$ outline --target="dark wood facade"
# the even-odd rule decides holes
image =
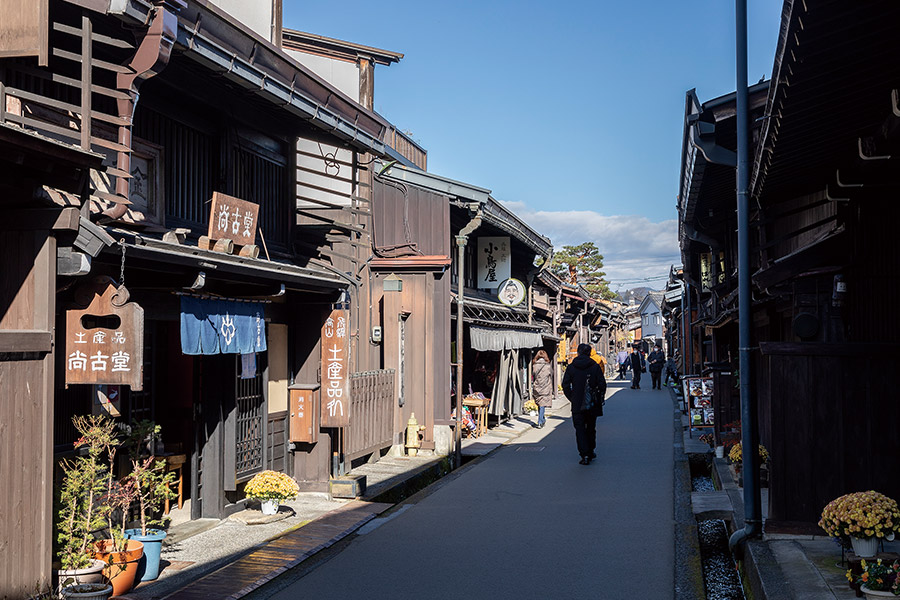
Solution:
[[[0,498],[0,553],[6,558],[0,565],[0,597],[18,598],[50,585],[52,510],[54,389],[56,382],[54,337],[55,331],[57,264],[58,253],[71,251],[81,222],[77,209],[55,207],[39,198],[44,185],[79,195],[84,194],[88,169],[99,167],[100,157],[0,123],[0,270],[0,447],[0,477],[5,483]]]
[[[852,5],[829,3],[814,6],[786,1],[771,83],[761,105],[751,98],[757,130],[752,178],[751,265],[753,271],[753,362],[752,389],[757,402],[760,439],[771,451],[768,531],[804,529],[814,534],[823,506],[844,493],[874,489],[895,498],[900,497],[898,481],[886,467],[900,451],[897,431],[884,423],[897,422],[897,407],[889,375],[896,367],[900,323],[892,301],[900,291],[900,274],[893,240],[899,211],[892,199],[900,185],[893,163],[898,143],[900,71],[895,60],[900,44],[887,24],[896,20],[898,8],[889,2]],[[722,185],[734,186],[733,171],[714,171],[699,159],[683,170],[680,209],[685,281],[693,290],[700,327],[687,333],[701,347],[698,367],[735,369],[737,356],[735,259],[734,226],[719,227],[710,215],[733,215],[734,197]],[[731,100],[724,98],[701,105],[700,121]],[[688,137],[694,120],[686,110],[685,157],[693,151]],[[728,148],[727,136],[715,120],[717,144]],[[835,38],[836,23],[854,23]]]
[[[435,425],[446,425],[450,415],[449,403],[450,371],[439,367],[450,363],[450,276],[449,271],[450,211],[448,198],[413,186],[402,188],[376,180],[373,207],[374,229],[377,241],[371,266],[374,276],[373,306],[378,308],[383,335],[383,358],[385,367],[396,370],[394,444],[404,444],[403,432],[410,417],[414,412],[418,422],[425,426],[423,449],[435,449]]]
[[[343,436],[325,430],[316,446],[291,450],[286,416],[288,385],[297,381],[319,381],[319,331],[333,303],[350,287],[358,315],[367,313],[366,290],[358,297],[341,263],[337,271],[321,253],[301,253],[295,244],[305,238],[295,219],[298,177],[296,139],[309,138],[356,152],[384,152],[385,121],[335,90],[209,5],[175,0],[152,9],[144,2],[125,2],[124,12],[112,13],[104,4],[53,0],[42,14],[38,28],[48,33],[42,65],[30,46],[11,59],[6,51],[0,60],[0,230],[0,394],[11,400],[0,407],[0,473],[8,482],[0,515],[0,554],[14,556],[0,567],[0,596],[20,597],[50,583],[53,459],[72,451],[71,415],[96,410],[93,385],[73,385],[67,390],[54,374],[64,357],[52,350],[85,275],[104,275],[128,286],[132,300],[146,307],[143,390],[121,390],[120,420],[152,418],[162,425],[166,446],[187,455],[185,490],[193,517],[220,517],[242,506],[241,484],[265,467],[289,471],[322,490],[335,470],[333,458]],[[180,299],[179,293],[266,303],[268,351],[259,355],[255,377],[240,379],[240,362],[235,355],[193,356],[182,354],[179,335]],[[259,257],[232,256],[197,247],[206,231],[212,192],[221,192],[259,204]],[[375,437],[349,436],[357,452],[392,443],[386,427],[369,427],[371,415],[381,415],[391,382],[382,375],[355,409],[361,430]],[[203,20],[203,31],[194,31],[189,46],[177,41],[188,25]],[[380,370],[377,346],[358,364]],[[356,172],[353,183],[362,199],[368,174]],[[2,32],[22,23],[3,20]],[[357,321],[354,334],[371,329]],[[369,390],[367,377],[359,377],[361,388]],[[316,114],[299,114],[312,104]]]

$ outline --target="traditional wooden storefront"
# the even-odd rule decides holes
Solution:
[[[241,483],[266,466],[290,471],[315,489],[324,489],[342,455],[361,455],[380,444],[369,435],[372,400],[389,397],[392,381],[382,373],[359,373],[347,363],[349,427],[326,426],[317,443],[292,442],[289,424],[289,387],[319,385],[320,338],[332,308],[343,303],[350,284],[344,275],[295,252],[301,233],[296,227],[297,139],[302,136],[360,151],[383,153],[384,121],[353,102],[211,6],[177,0],[154,7],[138,1],[106,5],[55,0],[41,17],[48,30],[43,67],[28,58],[4,59],[0,67],[0,121],[62,140],[58,147],[82,149],[65,157],[65,168],[76,169],[75,154],[95,168],[90,177],[46,191],[48,201],[75,215],[71,230],[91,244],[93,260],[77,253],[65,256],[71,272],[60,273],[55,315],[57,331],[65,331],[67,309],[83,307],[84,274],[108,277],[115,287],[126,286],[132,303],[143,307],[141,386],[97,381],[57,383],[53,435],[45,434],[58,457],[71,451],[71,415],[104,410],[122,421],[150,418],[162,425],[167,454],[184,456],[184,496],[193,517],[219,517],[241,506]],[[203,311],[203,321],[231,327],[254,311],[257,345],[188,348],[196,341],[185,333],[185,316],[193,311]],[[57,355],[57,368],[63,370],[68,356]],[[85,366],[75,350],[76,370]],[[125,354],[138,361],[134,348]]]
[[[529,366],[532,349],[543,347],[542,326],[533,321],[529,289],[540,268],[536,266],[536,257],[549,258],[551,246],[548,240],[533,230],[492,198],[489,190],[393,164],[383,170],[380,176],[390,184],[437,193],[445,197],[449,208],[449,226],[445,232],[451,262],[449,284],[455,292],[450,303],[450,331],[448,364],[453,367],[452,394],[454,404],[458,397],[477,392],[490,399],[490,413],[499,419],[518,414],[530,393]],[[450,400],[447,396],[445,415],[449,418]],[[458,390],[460,368],[463,388]],[[460,266],[460,246],[463,262]]]
[[[900,185],[891,157],[896,154],[900,75],[895,58],[900,45],[888,24],[896,20],[898,8],[887,1],[861,5],[785,5],[771,86],[751,86],[752,123],[759,129],[751,180],[751,267],[753,274],[753,367],[751,393],[757,402],[760,440],[771,452],[767,531],[821,533],[816,524],[825,504],[844,493],[874,489],[893,497],[900,495],[897,480],[883,468],[899,453],[898,436],[885,423],[896,423],[899,413],[888,378],[897,367],[898,318],[892,303],[900,281],[893,240],[898,215],[893,195]],[[734,222],[733,169],[714,165],[710,151],[693,153],[706,141],[728,149],[728,96],[701,104],[688,96],[680,209],[687,303],[682,311],[699,311],[692,321],[700,326],[687,341],[704,349],[700,359],[705,367],[732,363],[737,354]],[[855,23],[835,43],[834,22]]]

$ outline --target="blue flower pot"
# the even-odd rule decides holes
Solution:
[[[141,535],[141,529],[125,529],[125,538],[132,539],[142,542],[144,546],[144,551],[138,565],[135,583],[154,580],[158,578],[161,552],[161,547],[162,541],[168,536],[166,531],[155,529],[148,529],[148,535]]]

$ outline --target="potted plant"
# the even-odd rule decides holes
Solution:
[[[823,510],[819,525],[829,536],[841,538],[845,542],[848,537],[855,553],[862,558],[870,558],[876,554],[878,541],[882,539],[893,540],[896,531],[900,530],[900,511],[896,501],[882,494],[872,490],[848,494],[831,501]]]
[[[64,460],[61,465],[63,476],[59,489],[56,528],[57,554],[61,566],[58,572],[60,588],[77,583],[97,583],[102,581],[104,563],[93,556],[94,533],[104,526],[109,507],[100,501],[103,495],[107,478],[107,468],[102,456],[114,437],[114,426],[112,422],[99,416],[75,416],[72,423],[80,435],[74,446],[81,454],[72,459]]]
[[[66,600],[72,599],[85,600],[107,600],[112,596],[113,590],[113,585],[106,583],[81,583],[63,588],[60,597]]]
[[[523,405],[523,410],[527,412],[531,416],[537,416],[539,408],[535,401],[530,399]]]
[[[874,600],[880,598],[895,598],[900,595],[900,564],[896,560],[891,564],[886,564],[880,559],[874,562],[868,562],[863,558],[860,563],[862,573],[858,576],[854,576],[852,569],[847,571],[846,575],[851,584],[856,583],[859,588],[865,595],[868,600]]]
[[[124,529],[125,538],[140,541],[143,545],[143,555],[137,566],[136,582],[154,580],[158,577],[162,542],[168,535],[162,527],[165,521],[156,517],[160,514],[163,501],[176,497],[170,486],[174,480],[174,473],[165,473],[165,461],[152,455],[161,449],[160,426],[149,420],[135,421],[128,429],[128,435],[126,441],[132,469],[128,477],[135,491],[140,523],[140,528]]]
[[[133,587],[137,569],[138,562],[143,554],[143,544],[136,540],[128,540],[124,534],[128,512],[136,499],[137,493],[133,480],[127,478],[121,482],[115,479],[114,474],[119,441],[114,431],[107,439],[105,451],[109,466],[105,473],[105,494],[101,500],[107,505],[106,521],[109,538],[94,542],[94,556],[106,563],[103,573],[113,586],[113,595],[118,596],[127,592]]]
[[[277,514],[279,502],[284,500],[296,498],[299,491],[299,487],[295,480],[286,474],[270,470],[266,470],[255,475],[246,485],[244,490],[246,497],[260,501],[263,514],[272,515]]]

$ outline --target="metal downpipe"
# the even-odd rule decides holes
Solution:
[[[464,331],[463,326],[465,275],[465,248],[470,234],[480,227],[482,220],[482,213],[479,207],[470,221],[459,233],[456,237],[456,242],[458,250],[458,265],[457,311],[456,362],[456,404],[454,442],[455,468],[459,468],[461,464],[461,454],[463,398],[463,339]]]
[[[733,533],[729,540],[729,546],[732,551],[741,543],[760,534],[762,529],[761,504],[759,486],[758,435],[756,429],[756,408],[751,389],[751,299],[749,261],[749,120],[747,74],[747,0],[735,0],[736,28],[736,67],[737,171],[738,257],[739,329],[739,367],[742,431],[742,457],[744,476],[744,528]]]

